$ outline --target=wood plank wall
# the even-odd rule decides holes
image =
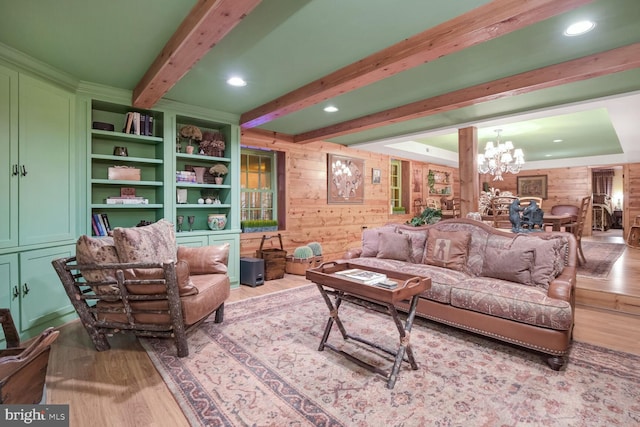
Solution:
[[[390,222],[405,222],[412,218],[412,206],[405,206],[407,215],[391,215],[389,199],[390,156],[350,148],[337,144],[326,142],[316,142],[308,144],[294,144],[272,133],[262,132],[258,130],[244,130],[241,137],[242,146],[265,148],[284,152],[286,159],[286,200],[279,200],[278,203],[285,203],[287,216],[286,230],[280,231],[285,249],[290,255],[296,247],[315,241],[321,243],[325,261],[339,259],[348,248],[360,246],[363,227],[374,228]],[[327,204],[327,157],[328,153],[360,158],[365,160],[365,204]],[[241,238],[240,252],[242,257],[253,257],[261,242],[263,233],[242,233]],[[402,159],[411,163],[411,171],[428,169],[428,164]],[[371,177],[373,168],[381,170],[381,184],[372,184]],[[265,242],[267,248],[278,247],[277,239],[272,239]],[[418,194],[412,193],[411,204]]]

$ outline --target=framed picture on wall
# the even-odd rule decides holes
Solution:
[[[327,167],[327,175],[328,203],[355,204],[360,204],[364,202],[364,160],[355,158],[332,154],[328,154]]]
[[[537,176],[517,176],[517,195],[520,197],[540,197],[543,199],[547,199],[547,175],[541,175]]]
[[[381,182],[381,170],[379,169],[372,169],[372,184],[380,184]]]

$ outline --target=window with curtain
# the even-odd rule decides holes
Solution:
[[[613,169],[603,169],[601,170],[592,170],[592,188],[594,194],[605,194],[612,197],[613,180],[615,173]]]

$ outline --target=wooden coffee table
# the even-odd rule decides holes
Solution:
[[[325,347],[342,355],[351,361],[371,371],[384,376],[387,380],[387,388],[392,389],[395,384],[402,361],[407,361],[413,370],[417,370],[418,366],[414,358],[409,338],[415,315],[419,294],[431,288],[431,279],[398,272],[346,263],[327,262],[316,268],[308,269],[305,277],[316,284],[329,310],[329,316],[318,351],[323,351]],[[367,309],[387,314],[392,318],[399,334],[399,346],[395,350],[387,348],[361,337],[348,333],[339,315],[339,308],[344,300]],[[394,356],[395,360],[392,368],[388,372],[359,359],[327,342],[335,322],[345,341],[351,339]],[[388,278],[398,283],[398,287],[392,290],[370,285],[366,285],[337,274],[336,272],[354,268],[378,272],[386,274]],[[406,320],[403,324],[394,305],[405,300],[410,300],[409,309]],[[333,302],[331,296],[335,296]]]

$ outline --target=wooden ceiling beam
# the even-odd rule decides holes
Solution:
[[[294,143],[306,143],[336,137],[440,113],[506,97],[519,95],[543,89],[624,71],[640,67],[640,42],[630,45],[526,72],[473,86],[412,103],[304,133],[294,135]]]
[[[261,0],[199,0],[167,43],[135,88],[133,93],[132,106],[140,108],[150,108],[163,96],[212,48],[230,32],[237,24],[259,4]]]
[[[444,56],[504,35],[589,3],[594,0],[528,0],[495,0],[473,10],[411,37],[336,71],[241,115],[240,123],[243,128],[252,128],[378,81]]]

